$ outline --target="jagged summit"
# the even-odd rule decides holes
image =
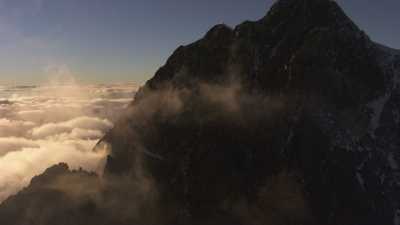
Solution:
[[[45,170],[45,171],[42,175],[32,178],[31,182],[31,186],[35,187],[39,187],[44,183],[46,183],[54,179],[55,177],[60,176],[69,172],[69,167],[67,164],[63,163],[59,163],[59,164],[53,166]]]
[[[223,36],[225,32],[226,33],[231,33],[233,31],[232,28],[225,24],[220,24],[216,25],[209,30],[205,36],[205,38],[211,38],[215,36]]]
[[[232,29],[225,25],[218,25],[214,27],[206,34],[204,38],[192,44],[178,48],[168,60],[165,66],[161,67],[154,77],[147,82],[146,88],[156,89],[171,83],[180,86],[191,86],[194,80],[209,82],[225,82],[231,79],[233,75],[251,88],[256,86],[267,91],[277,91],[284,87],[300,89],[310,91],[317,89],[325,90],[324,95],[337,95],[332,98],[341,98],[340,103],[347,102],[353,104],[361,98],[367,98],[380,93],[384,90],[384,78],[377,67],[375,56],[378,50],[368,37],[345,14],[335,1],[323,0],[284,0],[277,2],[263,19],[253,22],[245,22]],[[328,70],[322,74],[313,76],[303,76],[304,70],[312,63]],[[350,93],[350,89],[342,85],[350,86],[357,91]],[[347,82],[340,81],[342,74],[348,74],[342,78]],[[350,58],[354,63],[348,64]]]
[[[348,26],[353,30],[357,30],[356,26],[340,7],[335,1],[327,0],[280,0],[275,3],[265,17],[261,21],[265,22],[269,27],[273,23],[281,24],[290,23],[294,23],[293,26],[299,26],[299,28],[309,29],[313,27],[329,27],[339,29]]]
[[[207,56],[210,60],[203,60],[197,65],[191,65],[194,70],[187,73],[188,76],[194,75],[199,79],[204,78],[210,80],[211,75],[210,71],[204,72],[203,68],[214,68],[213,77],[217,80],[223,79],[220,75],[225,72],[217,66],[211,65],[214,63],[221,63],[222,58],[227,59],[227,57],[222,57],[222,54],[230,54],[232,43],[238,44],[236,49],[242,47],[243,43],[246,39],[255,44],[264,46],[248,46],[263,51],[267,47],[279,47],[284,44],[288,47],[297,47],[299,41],[305,41],[312,38],[311,36],[333,35],[342,36],[350,41],[357,41],[366,42],[362,39],[369,39],[346,15],[335,1],[325,0],[280,0],[275,3],[265,17],[257,21],[253,22],[247,21],[233,28],[223,24],[216,25],[207,32],[204,38],[192,44],[178,48],[169,59],[166,66],[162,67],[148,83],[149,87],[157,86],[157,80],[171,79],[173,75],[164,71],[165,77],[160,77],[161,71],[170,70],[169,64],[174,64],[178,58],[200,57]],[[268,49],[273,54],[276,50]],[[177,72],[176,68],[170,71]],[[295,51],[295,49],[287,49],[290,51]],[[185,51],[190,48],[192,51]]]

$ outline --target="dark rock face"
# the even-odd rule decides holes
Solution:
[[[400,53],[372,42],[344,13],[333,0],[279,0],[264,18],[255,22],[245,22],[233,29],[223,25],[216,25],[200,40],[190,45],[179,47],[155,75],[139,92],[126,115],[101,142],[111,145],[112,152],[108,159],[103,180],[119,183],[122,179],[134,182],[134,186],[117,185],[143,196],[137,205],[138,197],[125,199],[120,196],[109,198],[118,205],[128,209],[128,214],[136,214],[110,224],[177,224],[350,224],[400,224],[399,136],[400,132]],[[0,206],[0,219],[2,210],[17,201],[12,198]],[[118,190],[106,187],[106,194]]]
[[[0,205],[0,220],[1,224],[23,225],[51,225],[55,224],[64,225],[120,225],[143,224],[160,224],[160,220],[159,210],[154,204],[156,196],[150,186],[150,180],[143,178],[133,181],[130,179],[104,179],[93,173],[86,172],[82,170],[70,170],[66,164],[61,163],[48,169],[42,174],[33,178],[29,186],[21,191],[16,195],[10,197]]]
[[[48,169],[41,175],[33,178],[29,187],[23,190],[15,196],[11,197],[2,203],[0,211],[0,220],[2,224],[13,224],[17,225],[28,224],[36,225],[47,224],[103,224],[96,214],[98,210],[95,205],[93,197],[90,192],[95,190],[85,189],[99,185],[99,181],[96,175],[81,171],[70,172],[66,164],[59,164]],[[79,201],[73,200],[75,195],[79,196]],[[64,191],[68,189],[68,193]],[[108,216],[104,216],[104,219]]]
[[[343,12],[335,2],[324,0],[287,0],[276,3],[266,17],[256,22],[246,22],[233,29],[219,24],[209,31],[204,38],[188,46],[178,48],[167,62],[138,94],[134,107],[141,108],[154,93],[173,93],[179,96],[181,107],[174,115],[162,116],[164,109],[163,104],[172,105],[167,101],[155,102],[155,115],[145,118],[139,113],[131,113],[130,120],[114,129],[131,130],[135,141],[125,140],[112,132],[106,138],[114,148],[107,169],[111,173],[120,173],[115,168],[121,166],[126,173],[133,163],[126,156],[126,145],[132,150],[131,156],[144,149],[159,157],[152,157],[147,154],[145,167],[155,179],[166,203],[174,201],[186,215],[177,215],[178,221],[190,220],[189,224],[208,217],[211,222],[216,218],[226,217],[244,224],[289,224],[293,222],[324,224],[395,224],[399,201],[397,161],[399,157],[397,140],[399,127],[393,116],[398,110],[393,99],[397,89],[399,54],[391,52],[372,42]],[[274,195],[276,189],[268,193],[278,199],[262,206],[264,199],[260,196],[263,189],[273,185],[272,177],[282,176],[302,191]],[[247,208],[239,212],[234,209],[244,201]],[[293,208],[287,209],[276,202],[288,202]],[[254,219],[248,222],[241,213],[246,212]],[[236,104],[233,112],[226,108],[225,104]],[[221,99],[208,99],[210,95],[222,95]],[[286,199],[286,194],[294,199]]]

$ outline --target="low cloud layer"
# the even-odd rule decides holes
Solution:
[[[132,84],[94,85],[79,85],[74,82],[60,84],[52,81],[50,85],[40,86],[0,87],[0,202],[29,184],[32,177],[40,174],[48,167],[61,162],[68,163],[72,169],[82,168],[89,171],[101,171],[107,151],[91,151],[99,139],[112,127],[115,120],[119,117],[118,112],[122,111],[132,100],[136,86]]]

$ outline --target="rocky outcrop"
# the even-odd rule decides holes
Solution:
[[[93,187],[99,188],[100,187],[97,175],[88,173],[83,171],[70,171],[66,164],[60,164],[47,169],[43,174],[33,178],[29,186],[16,195],[9,198],[1,204],[0,215],[1,224],[13,224],[17,225],[28,224],[34,225],[51,224],[101,224],[102,219],[108,218],[100,214],[101,220],[98,215],[99,209],[95,206],[95,191]]]

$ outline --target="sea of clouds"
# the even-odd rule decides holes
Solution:
[[[137,88],[136,84],[85,85],[79,84],[73,81],[58,83],[53,81],[46,85],[36,86],[0,86],[0,202],[27,186],[32,178],[41,173],[48,167],[61,162],[68,163],[73,170],[81,168],[90,171],[101,172],[107,154],[106,150],[99,149],[93,152],[94,147],[105,132],[112,128],[115,121],[123,110],[131,101]]]

